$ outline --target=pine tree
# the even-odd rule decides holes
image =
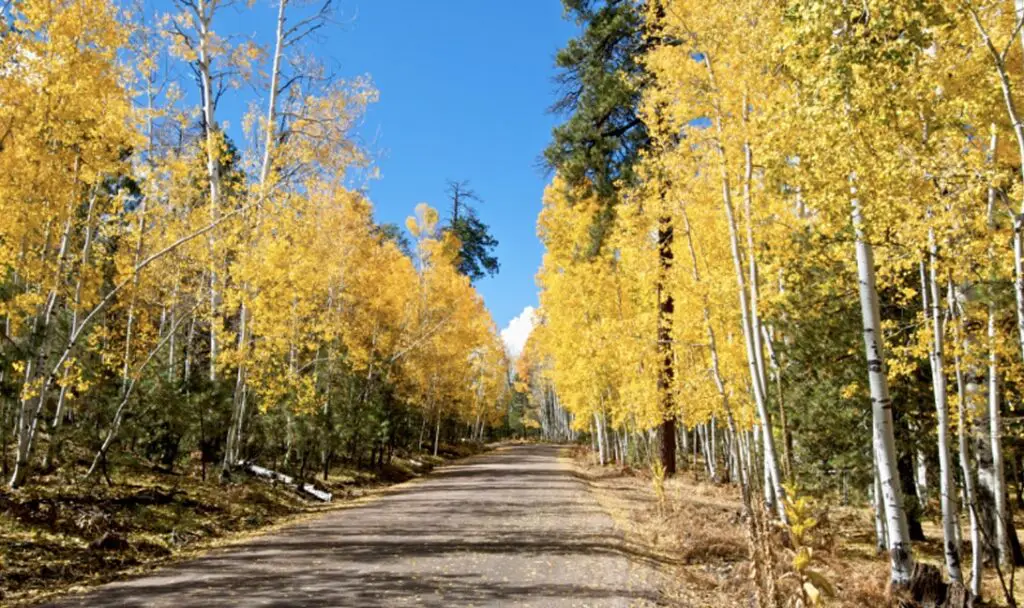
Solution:
[[[478,217],[473,202],[482,203],[482,199],[470,188],[468,181],[447,181],[447,194],[451,203],[449,219],[443,230],[457,238],[459,242],[459,252],[456,262],[456,266],[459,272],[474,282],[488,276],[495,276],[500,268],[498,260],[492,253],[499,243],[490,233],[488,226]]]

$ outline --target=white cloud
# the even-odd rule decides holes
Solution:
[[[507,350],[513,358],[519,356],[523,349],[526,341],[535,323],[535,309],[531,306],[526,306],[521,313],[510,321],[507,327],[501,330],[500,334]]]

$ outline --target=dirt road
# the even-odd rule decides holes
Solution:
[[[510,446],[445,468],[369,503],[301,523],[278,532],[140,577],[104,586],[84,595],[70,597],[54,605],[98,608],[118,606],[350,606],[358,608],[396,606],[648,606],[657,604],[653,572],[621,549],[612,519],[602,511],[583,483],[573,476],[571,463],[557,446]]]

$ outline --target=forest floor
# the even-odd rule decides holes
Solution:
[[[195,556],[214,547],[232,544],[328,511],[352,507],[404,481],[420,477],[438,465],[480,452],[485,447],[466,444],[442,448],[438,457],[419,455],[396,459],[382,468],[334,468],[326,481],[319,476],[315,484],[335,495],[330,503],[308,500],[291,488],[238,473],[231,484],[218,484],[214,468],[208,481],[203,481],[198,470],[166,474],[143,462],[117,462],[109,484],[100,478],[83,484],[55,475],[36,479],[34,483],[18,491],[0,490],[0,605],[35,604],[57,595]]]
[[[686,470],[665,482],[665,502],[659,504],[649,472],[595,464],[589,451],[579,449],[575,458],[579,476],[588,484],[603,508],[611,514],[629,543],[657,557],[668,573],[662,593],[669,604],[690,607],[709,607],[750,605],[755,593],[746,523],[738,487],[713,483]],[[834,587],[837,595],[826,605],[843,608],[897,606],[900,598],[894,597],[888,585],[889,567],[887,557],[876,553],[873,516],[870,508],[815,505],[812,509],[820,522],[810,536],[814,551],[814,566]],[[772,540],[780,599],[785,603],[800,596],[791,571],[793,552],[784,546],[781,533]],[[914,543],[915,559],[942,567],[941,530],[935,518],[922,522],[927,541]],[[988,566],[983,577],[983,594],[990,606],[1008,605],[996,573]],[[1017,573],[1015,598],[1024,598],[1024,577]],[[964,575],[969,574],[970,546],[964,547]]]

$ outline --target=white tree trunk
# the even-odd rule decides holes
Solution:
[[[324,502],[331,502],[333,496],[331,492],[327,492],[316,488],[311,484],[307,483],[300,483],[291,476],[249,463],[245,465],[245,469],[255,476],[281,483],[291,486],[298,491]]]
[[[717,480],[717,473],[714,460],[711,455],[711,449],[709,445],[709,434],[706,422],[698,426],[701,439],[702,448],[704,455],[705,467],[710,480]]]
[[[1003,457],[1001,447],[1001,427],[998,361],[995,342],[996,338],[995,306],[990,302],[988,316],[989,361],[988,366],[988,401],[989,435],[991,446],[993,465],[993,488],[995,512],[996,539],[999,563],[1003,566],[1012,566],[1013,558],[1009,549],[1009,536],[1007,527],[1010,522],[1006,501],[1006,492]]]
[[[433,448],[433,456],[436,457],[438,456],[439,444],[439,437],[441,422],[441,412],[439,407],[438,409],[436,421],[434,441]]]
[[[713,413],[708,425],[710,452],[710,459],[714,464],[714,468],[717,474],[719,461],[718,458],[717,436],[716,421]],[[716,481],[719,481],[718,476],[716,473]]]
[[[202,109],[205,126],[206,159],[210,198],[210,222],[217,222],[220,216],[221,182],[218,139],[215,132],[216,128],[212,57],[212,22],[218,0],[197,0],[197,69],[199,73],[202,98]],[[209,272],[210,324],[210,356],[209,377],[213,382],[217,379],[216,364],[218,353],[218,345],[216,328],[219,311],[219,291],[215,239],[211,231],[208,241],[211,258]]]
[[[263,155],[260,173],[260,185],[259,196],[261,203],[266,195],[266,184],[272,162],[272,154],[274,147],[274,138],[276,129],[277,113],[276,108],[280,76],[280,66],[285,43],[285,37],[286,7],[289,0],[279,0],[274,52],[272,63],[267,115],[265,129],[265,137]]]
[[[872,493],[871,491],[873,510],[875,519],[876,539],[876,544],[877,548],[880,552],[884,552],[888,551],[888,539],[886,530],[884,508],[882,498],[881,485],[877,467],[873,465],[873,469],[874,473],[873,478]]]
[[[978,518],[975,485],[975,471],[971,464],[967,429],[970,423],[966,411],[967,393],[959,356],[955,355],[955,372],[958,396],[958,436],[959,462],[963,478],[964,499],[967,505],[972,553],[972,563],[970,585],[972,593],[976,596],[980,596],[983,561],[982,542]],[[953,286],[950,283],[948,294],[950,314],[957,319],[955,327],[955,338],[961,343],[960,322],[956,312],[956,306]]]
[[[748,140],[743,144],[744,156],[743,192],[746,235],[747,240],[748,282],[750,297],[750,320],[757,373],[757,381],[762,395],[767,396],[767,378],[764,360],[764,350],[762,340],[762,326],[759,314],[759,277],[755,243],[753,233],[752,200],[752,149]],[[746,123],[748,119],[749,106],[745,97],[743,103],[743,122]],[[774,474],[769,466],[769,474]]]
[[[872,246],[866,240],[863,230],[863,217],[855,186],[851,177],[852,219],[856,234],[856,253],[864,340],[872,406],[874,451],[881,483],[881,493],[885,510],[891,562],[891,580],[896,585],[902,586],[909,583],[913,565],[908,526],[898,479],[892,412],[892,404],[887,383],[885,359]]]
[[[952,581],[962,582],[959,547],[955,530],[958,523],[950,453],[948,442],[949,414],[946,377],[944,366],[944,336],[945,332],[937,270],[937,247],[934,230],[929,229],[929,286],[932,329],[932,340],[930,357],[935,405],[937,417],[937,437],[939,464],[940,498],[945,559],[948,575]],[[924,479],[919,481],[923,500],[927,500],[926,469]]]
[[[86,217],[84,239],[71,309],[70,328],[69,336],[76,332],[81,311],[82,293],[86,266],[90,256],[93,232],[93,219],[98,193],[94,192],[90,199]],[[44,469],[53,465],[57,456],[58,436],[63,420],[68,387],[67,382],[69,371],[65,366],[62,376],[61,386],[50,430],[50,441],[44,463]]]
[[[594,419],[594,426],[598,450],[599,464],[603,467],[606,463],[606,453],[602,430],[601,420],[596,411],[593,415]]]
[[[929,495],[927,465],[927,455],[920,449],[916,449],[913,457],[914,465],[914,469],[915,493],[923,509],[929,501]]]
[[[232,403],[232,412],[226,441],[222,466],[222,472],[226,474],[238,461],[238,444],[241,439],[245,400],[245,376],[244,353],[247,336],[247,310],[244,300],[240,306],[237,351],[239,360]]]
[[[22,485],[27,475],[33,449],[35,434],[40,416],[45,405],[54,374],[47,375],[44,366],[47,362],[48,336],[64,267],[72,224],[69,216],[63,228],[59,247],[56,253],[56,263],[53,275],[53,282],[42,309],[34,320],[32,332],[40,337],[38,350],[27,357],[18,415],[16,453],[15,464],[8,484],[11,489]],[[44,262],[48,256],[49,226],[45,240],[47,244],[41,256]],[[31,384],[39,379],[42,373],[43,382],[34,392],[31,388]]]
[[[976,8],[972,2],[964,2],[963,5],[969,13],[981,39],[993,62],[993,67],[1000,86],[1007,118],[1012,128],[1018,149],[1018,160],[1024,164],[1024,123],[1021,119],[1017,108],[1011,81],[1008,73],[1004,54],[999,51],[981,20]],[[1024,197],[1022,197],[1013,225],[1014,285],[1019,348],[1024,357]],[[1017,0],[1015,4],[1017,19],[1021,18],[1022,4]],[[1020,36],[1020,32],[1015,26],[1014,33]],[[995,133],[995,125],[992,129],[994,141]],[[1024,172],[1020,176],[1024,184]]]
[[[784,506],[785,494],[781,482],[770,417],[767,407],[762,374],[763,366],[758,364],[759,358],[757,351],[761,340],[756,335],[755,320],[751,318],[751,307],[748,301],[747,283],[739,244],[738,229],[732,201],[727,162],[725,156],[721,109],[714,96],[715,114],[714,120],[718,137],[717,149],[721,174],[723,203],[729,230],[730,245],[735,269],[741,316],[741,322],[754,396],[761,425],[765,465],[769,470],[770,486],[780,520],[788,524]],[[718,91],[710,55],[705,53],[704,60],[710,84],[713,90]]]

